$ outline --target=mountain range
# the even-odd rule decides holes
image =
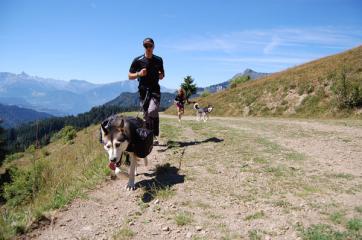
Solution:
[[[34,111],[34,110],[24,108],[16,106],[6,105],[0,104],[0,123],[2,127],[9,128],[16,127],[24,123],[33,121],[52,117],[52,115],[46,113]]]
[[[257,72],[251,69],[248,68],[243,71],[243,72],[235,74],[232,78],[228,80],[218,84],[213,85],[203,88],[202,87],[198,88],[197,89],[197,94],[199,94],[205,91],[212,93],[214,93],[220,90],[222,90],[228,88],[231,82],[232,81],[237,78],[242,77],[249,76],[251,80],[255,80],[269,75],[272,73],[267,73]]]
[[[2,125],[7,128],[11,127],[15,127],[20,124],[36,120],[53,116],[73,115],[89,111],[92,107],[101,105],[108,106],[116,106],[128,108],[139,108],[138,85],[138,81],[122,81],[104,84],[96,84],[83,80],[73,80],[67,81],[31,76],[23,72],[19,74],[0,72],[0,108],[0,118],[4,121]],[[234,77],[227,81],[206,87],[197,89],[197,93],[191,97],[196,97],[205,91],[212,93],[228,88],[231,81],[236,78],[242,76],[250,76],[251,79],[256,79],[268,75],[267,73],[259,73],[247,68],[244,72],[236,74]],[[175,91],[162,87],[161,88],[162,93],[160,108],[162,111],[172,105],[175,97]]]
[[[138,92],[130,93],[132,92],[124,92],[119,95],[119,96],[112,100],[104,104],[106,106],[112,106],[112,105],[125,107],[126,108],[138,107],[140,104],[139,96]],[[176,95],[175,93],[163,92],[161,94],[160,109],[163,110],[167,108],[173,104]]]
[[[44,112],[57,116],[76,114],[88,111],[95,106],[101,105],[113,99],[123,92],[136,92],[138,89],[138,82],[126,80],[103,84],[96,84],[83,80],[72,80],[68,81],[45,78],[35,76],[31,76],[23,72],[20,74],[16,74],[5,72],[0,72],[0,103],[33,109],[37,111]],[[161,86],[161,92],[172,92],[174,91]]]

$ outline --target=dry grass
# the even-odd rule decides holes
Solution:
[[[4,188],[8,195],[7,203],[1,207],[0,233],[0,238],[7,238],[17,233],[23,232],[30,226],[32,222],[37,220],[48,211],[62,207],[77,197],[84,197],[87,189],[93,188],[104,179],[110,172],[107,166],[107,160],[101,145],[97,140],[98,127],[92,126],[77,133],[77,137],[74,140],[74,144],[66,144],[59,140],[41,149],[29,151],[20,159],[9,163],[6,167],[10,168],[17,173],[16,178],[12,184]],[[23,176],[30,176],[28,180]]]
[[[333,85],[338,78],[341,71],[346,70],[347,81],[356,84],[362,89],[362,46],[361,46],[345,52],[314,61],[270,75],[256,81],[250,81],[238,85],[234,88],[229,89],[197,99],[201,106],[211,104],[216,107],[212,114],[222,116],[284,116],[307,117],[344,117],[355,116],[356,110],[347,110],[340,111],[337,107],[336,100],[332,90]],[[188,105],[185,110],[186,114],[191,115],[195,115],[191,105]],[[174,114],[174,108],[173,106],[165,112],[170,114]]]

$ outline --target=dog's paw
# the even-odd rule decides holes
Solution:
[[[126,186],[126,190],[131,191],[132,189],[132,191],[136,189],[134,182],[129,181]]]

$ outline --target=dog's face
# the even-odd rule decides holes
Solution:
[[[127,149],[129,142],[125,134],[124,129],[124,119],[119,117],[114,118],[116,119],[107,119],[101,123],[101,135],[102,141],[104,145],[104,149],[107,151],[110,163],[111,162],[118,163],[120,160],[123,152]]]
[[[209,113],[213,110],[213,106],[209,105],[208,108],[208,113]]]

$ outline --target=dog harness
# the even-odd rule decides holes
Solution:
[[[144,128],[144,122],[142,119],[133,117],[127,117],[112,115],[101,123],[102,127],[106,129],[110,129],[117,126],[113,126],[113,124],[117,118],[123,118],[124,122],[124,131],[122,134],[123,139],[128,141],[129,145],[127,147],[126,152],[133,152],[137,156],[141,158],[145,157],[152,151],[153,145],[153,131],[148,129]],[[101,128],[100,131],[100,143],[104,144],[102,137]],[[119,163],[121,163],[122,158],[123,154],[122,153]]]

